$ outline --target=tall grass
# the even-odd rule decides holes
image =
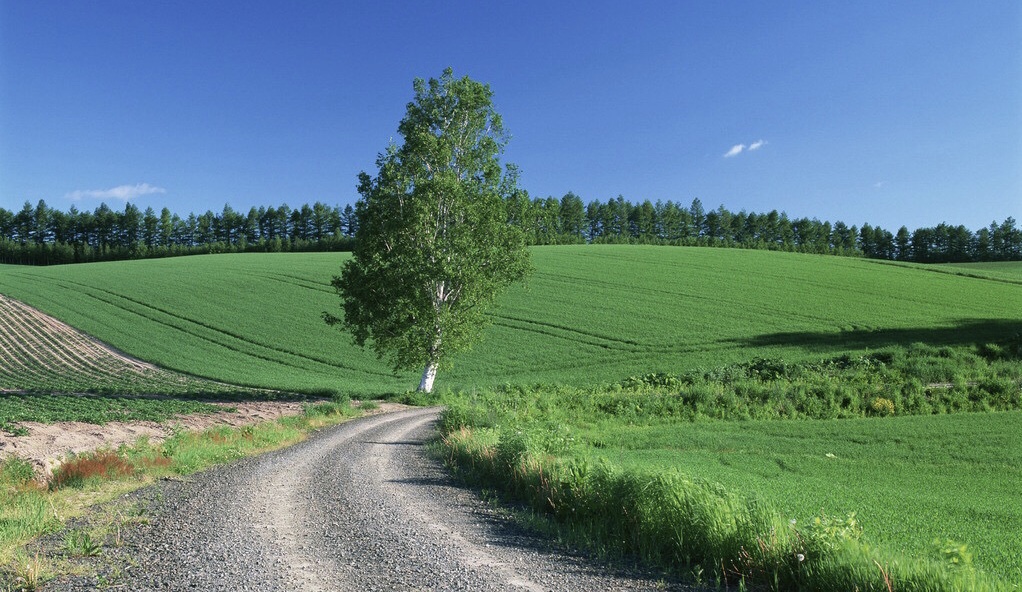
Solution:
[[[711,482],[689,478],[680,473],[621,471],[610,465],[579,460],[566,463],[521,449],[514,434],[495,443],[474,437],[471,430],[464,428],[444,435],[443,449],[451,466],[468,481],[491,486],[497,482],[509,496],[526,502],[560,526],[559,535],[571,542],[604,553],[627,555],[681,574],[712,574],[718,586],[765,586],[775,590],[949,591],[954,590],[1007,590],[1006,586],[966,564],[954,567],[939,562],[877,550],[860,540],[861,534],[854,517],[818,517],[804,526],[785,519],[769,502],[734,494]]]
[[[1018,338],[973,348],[915,346],[803,364],[763,359],[683,375],[647,374],[601,388],[513,387],[449,397],[441,422],[443,452],[452,466],[469,480],[500,489],[562,525],[563,537],[683,572],[713,574],[721,584],[758,583],[784,590],[887,589],[951,590],[1000,589],[999,577],[1022,572],[1022,559],[1013,549],[1015,520],[986,515],[991,507],[1010,515],[1016,507],[1011,485],[1018,477],[1018,413],[1022,406],[1022,369],[1017,362]],[[995,548],[973,548],[946,540],[944,532],[964,533]],[[859,503],[828,515],[806,509],[834,506],[833,495]],[[985,493],[957,496],[945,489],[965,480]],[[994,415],[960,415],[938,422],[943,413],[996,410],[1008,411]],[[753,487],[726,488],[717,482],[725,477]],[[973,552],[983,554],[983,571],[973,564]],[[952,375],[954,384],[928,383]],[[970,433],[984,441],[967,444]],[[799,500],[796,513],[786,499]],[[865,535],[860,520],[871,526]]]

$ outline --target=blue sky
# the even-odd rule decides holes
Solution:
[[[634,202],[660,199],[761,212],[777,209],[792,216],[909,229],[946,222],[976,229],[1011,216],[1022,221],[1022,4],[1016,0],[917,2],[368,2],[71,2],[0,0],[0,206],[13,211],[42,199],[57,209],[94,209],[101,201],[122,210],[126,201],[179,213],[311,202],[353,204],[358,171],[374,172],[375,157],[395,135],[416,78],[438,77],[445,67],[491,85],[497,109],[512,137],[504,157],[521,168],[521,185],[535,198],[574,192],[587,201],[622,196]]]

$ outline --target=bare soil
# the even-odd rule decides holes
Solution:
[[[219,425],[238,426],[258,423],[301,412],[303,404],[295,402],[260,401],[217,403],[224,407],[235,408],[236,412],[226,411],[210,414],[195,414],[183,415],[164,423],[150,422],[113,422],[101,425],[78,422],[61,422],[50,424],[31,422],[19,422],[19,426],[27,429],[29,433],[24,436],[12,436],[0,430],[0,458],[14,455],[32,462],[40,474],[47,475],[70,453],[79,453],[104,448],[116,448],[123,444],[131,444],[144,436],[154,443],[164,440],[176,430],[202,430]]]
[[[147,437],[151,443],[159,443],[178,430],[199,431],[218,426],[236,427],[256,424],[302,413],[303,403],[290,401],[242,401],[229,403],[212,403],[224,407],[225,411],[209,414],[195,414],[181,415],[168,422],[160,423],[150,421],[136,422],[112,422],[101,425],[78,422],[60,422],[49,424],[34,422],[18,422],[19,427],[27,428],[29,434],[16,437],[0,430],[0,459],[14,455],[31,462],[40,476],[48,476],[69,454],[86,452],[106,448],[115,449],[123,444],[132,444],[142,437]],[[369,415],[407,409],[408,406],[396,403],[380,402]],[[233,408],[237,411],[229,411],[225,408]]]

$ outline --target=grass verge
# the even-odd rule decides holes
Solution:
[[[651,565],[723,587],[760,586],[782,590],[1017,590],[1020,571],[1018,512],[1020,390],[1016,341],[1000,347],[938,348],[915,346],[860,358],[795,364],[766,359],[686,376],[650,375],[597,389],[566,387],[508,388],[447,397],[439,448],[451,467],[467,481],[528,505],[566,542],[606,554],[635,557]],[[787,500],[797,500],[796,514]]]
[[[218,427],[199,432],[179,432],[161,443],[153,444],[144,438],[131,445],[112,450],[99,450],[70,457],[45,481],[37,480],[30,463],[12,456],[0,464],[0,591],[36,590],[42,582],[70,568],[28,551],[28,545],[35,537],[60,531],[71,520],[82,515],[86,509],[162,479],[191,474],[218,464],[284,447],[304,440],[310,431],[347,420],[375,407],[372,403],[355,408],[346,400],[306,405],[302,414],[259,424],[235,428]],[[101,553],[103,546],[118,541],[121,526],[134,518],[122,515],[110,519],[103,529],[95,532],[69,531],[64,541],[66,556],[88,556]]]

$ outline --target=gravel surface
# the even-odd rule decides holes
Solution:
[[[196,590],[298,590],[321,591],[420,590],[672,590],[689,589],[655,576],[609,567],[554,548],[548,541],[529,533],[484,503],[470,490],[455,485],[441,465],[425,453],[425,442],[434,432],[438,409],[415,409],[359,419],[325,430],[296,446],[198,474],[184,481],[168,481],[132,494],[132,503],[147,508],[148,523],[121,532],[121,545],[105,547],[98,574],[52,581],[43,590],[90,590],[105,587],[135,591]]]

